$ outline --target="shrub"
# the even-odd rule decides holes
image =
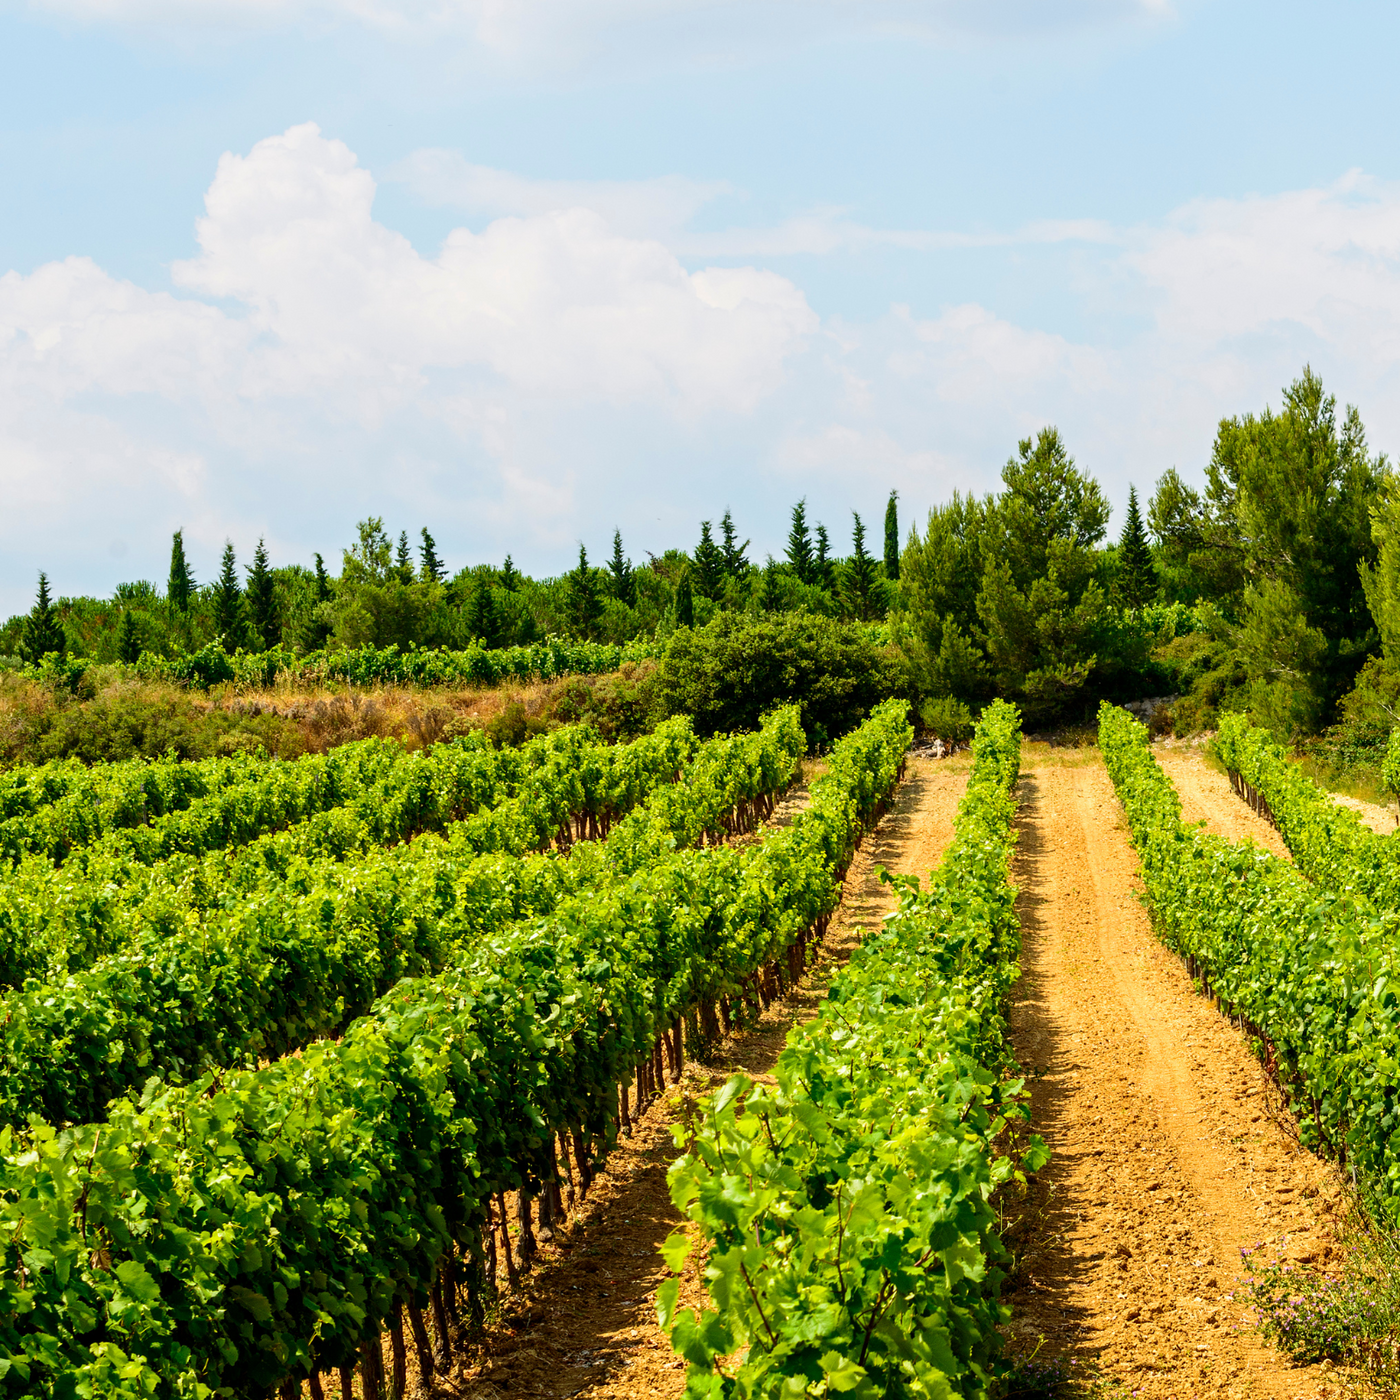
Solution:
[[[801,708],[801,723],[815,747],[851,729],[882,699],[910,694],[907,668],[894,650],[878,648],[863,628],[819,615],[798,613],[756,616],[723,611],[701,629],[682,629],[671,637],[656,674],[656,700],[662,714],[690,714],[700,735],[757,728],[762,714],[782,703],[797,703]]]
[[[120,693],[81,704],[71,704],[38,713],[30,722],[22,757],[35,762],[73,756],[87,763],[119,761],[139,756],[157,757],[169,751],[184,759],[197,759],[238,750],[262,751],[278,757],[295,757],[305,746],[298,724],[271,714],[252,716],[201,707],[181,697],[154,699]]]

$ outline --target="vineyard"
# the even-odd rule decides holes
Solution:
[[[712,1076],[718,1047],[739,1044],[806,982],[867,834],[903,820],[912,732],[903,701],[888,701],[832,746],[811,782],[798,707],[773,709],[754,731],[702,739],[684,716],[618,745],[577,724],[504,749],[475,732],[419,750],[376,738],[287,762],[248,757],[27,766],[0,775],[0,1288],[0,1392],[80,1397],[394,1397],[490,1356],[503,1298],[548,1292],[615,1152],[657,1114],[675,1135],[667,1175],[672,1224],[652,1241],[669,1274],[649,1295],[657,1344],[680,1355],[687,1396],[1066,1394],[1076,1335],[1038,1310],[1053,1250],[1034,1241],[1036,1190],[1075,1190],[1076,1133],[1101,1142],[1102,1109],[1085,1126],[1047,1106],[1040,1016],[1057,894],[1038,855],[1046,784],[1109,778],[1135,852],[1153,931],[1286,1098],[1301,1145],[1379,1188],[1383,1210],[1400,1218],[1396,1087],[1400,1040],[1390,846],[1308,781],[1268,735],[1232,718],[1217,740],[1243,815],[1277,826],[1291,861],[1191,823],[1141,724],[1105,704],[1094,771],[1026,763],[1017,709],[998,700],[982,713],[941,861],[885,875],[889,913],[867,925],[766,1072]],[[1122,1245],[1090,1256],[1123,1289],[1179,1267]],[[1153,1395],[1174,1367],[1131,1343],[1116,1371]],[[1208,1163],[1155,1205],[1196,1190],[1208,1215],[1223,1167]],[[1091,842],[1113,837],[1100,805],[1078,819]]]

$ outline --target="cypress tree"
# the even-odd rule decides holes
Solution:
[[[687,567],[682,574],[676,590],[675,601],[675,620],[678,627],[694,627],[694,601],[691,569]]]
[[[815,531],[817,542],[813,570],[815,582],[824,589],[830,591],[834,581],[834,564],[830,556],[830,545],[828,532],[824,524],[818,524]]]
[[[215,624],[222,636],[222,643],[226,652],[232,654],[244,639],[244,614],[242,594],[238,579],[234,548],[231,542],[225,543],[220,574],[212,589],[212,598]]]
[[[891,490],[886,509],[884,527],[884,557],[886,578],[892,582],[898,581],[900,555],[897,503],[897,490]]]
[[[617,600],[630,608],[636,606],[636,585],[634,571],[630,561],[623,555],[623,547],[619,529],[615,527],[612,555],[608,565],[610,573],[610,591]]]
[[[595,640],[603,612],[603,605],[594,571],[588,564],[585,546],[580,545],[578,566],[566,576],[566,605],[570,624],[576,637],[585,640]]]
[[[723,550],[713,542],[710,521],[701,521],[701,539],[696,548],[693,559],[695,577],[694,585],[703,596],[712,601],[718,601],[722,594],[727,570]]]
[[[136,624],[133,610],[128,607],[123,609],[117,644],[117,655],[122,662],[134,665],[144,650]]]
[[[410,548],[406,531],[401,531],[396,551],[395,568],[400,581],[406,585],[414,582],[414,570],[412,565]]]
[[[275,592],[275,581],[269,566],[264,540],[260,537],[253,563],[248,569],[249,576],[246,591],[247,607],[254,633],[264,649],[269,650],[278,644],[281,634],[281,628]]]
[[[331,601],[332,597],[331,584],[321,554],[314,554],[316,581],[316,603],[319,604]]]
[[[420,532],[422,542],[420,552],[422,577],[425,582],[441,584],[445,581],[447,571],[436,552],[435,541],[427,529],[423,527]]]
[[[1118,589],[1121,600],[1127,607],[1141,607],[1153,600],[1156,595],[1158,583],[1156,568],[1146,535],[1134,486],[1130,486],[1127,515],[1120,543]]]
[[[792,508],[791,523],[786,552],[788,561],[799,580],[804,583],[812,583],[813,561],[812,545],[805,515],[805,497]]]
[[[167,589],[167,602],[180,613],[187,612],[195,581],[184,552],[182,529],[173,533],[169,577]]]
[[[853,539],[853,553],[846,566],[846,581],[852,609],[860,620],[871,620],[875,613],[877,605],[878,577],[876,560],[867,553],[865,545],[865,530],[860,515],[856,512],[852,512],[854,520]]]
[[[722,547],[725,569],[730,576],[737,579],[745,577],[752,567],[746,557],[745,552],[750,542],[747,538],[742,544],[736,544],[737,534],[733,523],[731,510],[727,507],[721,520]]]
[[[66,634],[51,600],[46,572],[40,571],[36,602],[24,621],[20,644],[22,657],[31,665],[36,664],[46,655],[56,653],[61,656],[66,650]]]
[[[512,592],[518,591],[522,577],[513,564],[512,557],[508,554],[505,559],[501,572],[501,586],[505,589]]]

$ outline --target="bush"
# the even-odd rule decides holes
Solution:
[[[701,629],[681,629],[671,637],[656,674],[656,702],[662,714],[690,714],[700,735],[757,728],[762,714],[780,704],[797,703],[801,708],[801,723],[815,747],[853,729],[879,700],[910,694],[910,674],[897,652],[876,646],[865,628],[814,614],[796,613],[755,616],[724,611]]]
[[[38,763],[56,758],[75,757],[86,763],[118,761],[140,756],[153,758],[172,751],[181,759],[199,759],[240,750],[259,751],[285,758],[297,756],[305,747],[300,728],[295,722],[270,714],[251,716],[203,708],[181,698],[149,699],[138,696],[119,694],[41,712],[31,720],[22,757]]]
[[[936,737],[950,743],[963,743],[971,738],[974,727],[972,713],[966,704],[956,698],[944,697],[925,701],[919,708],[919,716],[924,729]]]

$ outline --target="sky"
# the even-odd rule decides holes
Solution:
[[[955,491],[991,491],[1019,440],[1052,423],[1121,513],[1131,483],[1145,494],[1168,467],[1199,480],[1220,418],[1264,409],[1310,363],[1339,402],[1358,405],[1375,451],[1400,452],[1400,118],[1392,90],[1400,7],[1207,0],[78,0],[0,0],[0,616],[28,607],[41,568],[59,594],[107,594],[124,579],[165,580],[171,531],[182,528],[198,579],[212,578],[226,538],[246,563],[262,537],[275,564],[338,559],[361,518],[380,515],[392,533],[429,528],[451,567],[505,558],[541,575],[608,554],[616,527],[634,560],[693,542],[728,506],[754,557],[780,552],[795,499],[847,549],[855,509],[876,535],[892,488],[906,529]]]

